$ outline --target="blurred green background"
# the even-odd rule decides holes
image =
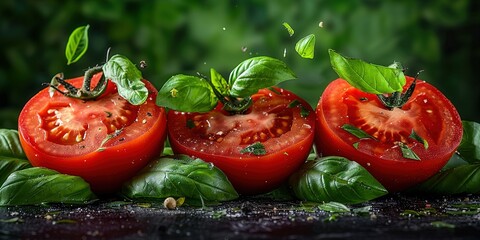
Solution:
[[[178,73],[194,74],[198,72],[208,75],[210,68],[214,68],[226,77],[237,64],[251,56],[266,55],[284,60],[297,74],[300,79],[281,84],[308,100],[314,107],[325,86],[337,76],[330,67],[327,50],[332,48],[347,56],[360,58],[373,63],[385,65],[398,61],[408,68],[407,75],[414,75],[423,68],[421,78],[437,86],[457,107],[463,119],[480,122],[480,103],[478,77],[475,73],[480,67],[480,15],[479,0],[442,0],[428,1],[406,0],[402,1],[384,0],[341,1],[335,0],[260,1],[256,0],[216,1],[189,1],[167,0],[155,1],[83,0],[45,1],[27,0],[23,1],[1,0],[0,5],[0,97],[0,128],[16,128],[18,113],[27,100],[44,87],[40,84],[48,82],[55,73],[64,72],[67,78],[83,75],[85,69],[105,61],[107,49],[111,46],[111,55],[119,53],[129,57],[135,64],[144,59],[148,65],[142,74],[159,88],[171,76]],[[90,24],[88,51],[80,61],[67,67],[64,50],[69,35],[77,26]],[[311,33],[316,35],[315,59],[302,59],[293,49],[297,40]],[[289,23],[296,32],[291,38],[283,26],[283,22]],[[323,21],[323,28],[318,26]]]

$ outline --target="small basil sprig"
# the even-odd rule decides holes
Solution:
[[[277,84],[284,81],[296,78],[295,74],[288,68],[284,62],[270,57],[261,56],[248,59],[244,61],[232,70],[227,81],[222,75],[213,69],[211,69],[211,80],[204,76],[175,75],[168,80],[159,91],[156,101],[157,105],[184,112],[207,112],[213,109],[219,101],[223,103],[225,110],[234,113],[243,113],[252,103],[250,96],[262,88],[266,88]]]
[[[25,205],[37,205],[47,203],[80,204],[87,204],[97,199],[90,189],[89,184],[79,177],[62,174],[50,169],[44,168],[34,167],[13,172],[0,187],[0,206]]]
[[[123,195],[132,200],[144,200],[162,201],[169,196],[174,198],[185,197],[186,204],[195,205],[203,205],[206,203],[214,203],[236,199],[238,195],[224,173],[219,169],[211,164],[198,159],[193,159],[183,155],[165,156],[153,161],[133,178],[129,181],[125,183],[121,191]]]
[[[317,202],[328,202],[333,201],[343,203],[352,203],[350,204],[365,202],[387,194],[388,192],[367,170],[357,163],[342,157],[332,156],[322,158],[308,161],[296,172],[289,178],[289,184],[298,199]]]
[[[56,91],[68,97],[86,100],[94,100],[103,94],[107,86],[108,78],[117,85],[119,94],[129,102],[134,105],[139,105],[145,102],[148,96],[148,90],[143,82],[141,73],[129,59],[120,55],[115,55],[102,66],[96,66],[86,70],[82,86],[78,88],[65,81],[62,73],[57,73],[47,85],[50,86],[50,94],[51,98]],[[75,29],[70,36],[66,48],[66,55],[68,64],[76,62],[83,56],[87,49],[88,45],[88,34],[89,24]],[[98,83],[91,90],[91,81],[93,76],[103,72],[103,73]],[[61,90],[58,88],[61,84],[67,91]]]

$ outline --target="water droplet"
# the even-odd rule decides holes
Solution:
[[[225,31],[226,29],[226,27],[221,28]]]
[[[319,23],[319,27],[322,28],[323,28],[323,23],[324,25],[323,21],[320,21]]]
[[[244,46],[241,48],[242,52],[245,52],[249,49],[245,46]]]

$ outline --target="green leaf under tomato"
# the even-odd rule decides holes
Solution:
[[[29,161],[25,159],[15,158],[10,157],[0,156],[0,186],[4,183],[7,178],[14,172],[24,169],[32,167]]]
[[[76,62],[83,56],[86,51],[88,47],[88,33],[89,25],[85,25],[87,26],[82,26],[75,29],[69,37],[66,48],[65,53],[67,60],[67,65],[69,65]]]
[[[179,74],[171,77],[162,87],[159,91],[157,96],[156,103],[157,105],[162,106],[179,111],[188,112],[207,112],[213,109],[218,104],[218,100],[211,87],[204,79],[194,76],[183,75]]]
[[[103,66],[103,71],[106,78],[109,79],[117,85],[119,95],[126,99],[129,102],[134,105],[140,105],[146,101],[149,93],[145,85],[142,81],[142,74],[132,62],[127,58],[118,54],[111,57],[109,61]]]
[[[238,198],[237,193],[222,171],[211,164],[198,159],[193,159],[183,155],[171,157],[163,157],[153,161],[136,176],[123,185],[122,194],[128,198],[135,200],[147,200],[162,201],[168,197],[185,197],[185,201],[190,204],[207,203],[213,203],[231,200]]]
[[[367,93],[380,94],[399,92],[403,91],[403,87],[407,82],[402,70],[397,67],[388,67],[367,63],[359,59],[350,58],[346,58],[335,52],[334,50],[330,49],[329,52],[331,64],[335,72],[342,78],[349,82],[349,84],[358,89]]]
[[[458,151],[462,157],[468,162],[473,163],[480,163],[480,123],[467,121],[462,121],[463,129],[463,134],[461,143],[458,149]]]
[[[87,204],[96,199],[96,197],[91,191],[88,183],[79,177],[61,174],[51,169],[34,167],[21,170],[12,173],[6,180],[0,188],[0,206],[25,205],[37,205],[47,203],[82,204]]]
[[[26,159],[26,156],[20,143],[18,132],[17,130],[9,129],[0,129],[0,157],[5,157],[22,158]]]
[[[295,48],[296,52],[303,58],[307,58],[312,59],[314,58],[315,42],[315,35],[313,34],[311,34],[301,39],[296,43]]]
[[[342,157],[330,156],[322,158],[308,161],[296,172],[289,178],[289,184],[298,198],[304,200],[318,202],[328,202],[333,201],[343,203],[349,203],[354,204],[368,201],[389,193],[367,170],[357,163]]]
[[[296,77],[292,70],[288,68],[286,64],[280,60],[265,56],[261,56],[248,59],[239,64],[230,74],[228,82],[230,89],[229,95],[233,97],[248,97],[255,93],[260,89],[270,87],[287,80],[295,79]]]

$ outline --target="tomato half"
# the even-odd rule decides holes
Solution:
[[[365,93],[353,87],[342,79],[337,79],[329,84],[320,98],[316,111],[317,118],[316,135],[316,149],[323,156],[333,155],[342,156],[359,163],[365,168],[391,192],[400,191],[426,180],[441,169],[451,157],[460,143],[462,136],[462,124],[458,113],[452,103],[436,88],[424,81],[417,80],[416,87],[408,102],[403,107],[390,110],[383,106],[376,95]],[[360,139],[342,128],[346,123],[364,131],[375,138]],[[403,157],[400,145],[406,146],[412,150],[421,160],[415,160]],[[420,141],[410,137],[412,130],[428,143],[428,148]],[[412,83],[413,78],[407,76],[407,83],[405,88]]]
[[[21,112],[18,120],[20,140],[28,158],[33,166],[41,166],[56,170],[62,173],[80,176],[90,183],[92,190],[98,193],[111,193],[119,189],[122,183],[132,177],[153,158],[160,155],[163,150],[166,133],[166,113],[164,109],[156,106],[155,101],[157,91],[151,83],[144,81],[149,91],[149,95],[147,101],[141,105],[135,106],[129,103],[118,94],[115,84],[109,82],[106,92],[95,100],[87,101],[69,98],[57,92],[51,97],[47,88],[42,90],[28,101]],[[72,85],[80,87],[83,81],[83,77],[67,80]],[[97,83],[101,75],[95,75],[91,84]]]
[[[306,159],[312,148],[314,136],[315,115],[310,105],[299,97],[288,91],[278,88],[260,90],[252,98],[254,103],[247,113],[232,115],[222,110],[221,104],[215,109],[207,113],[189,113],[173,111],[168,112],[168,128],[169,140],[174,152],[190,155],[211,162],[225,173],[237,191],[242,194],[253,194],[265,192],[274,189],[287,179]],[[257,142],[261,142],[267,153],[263,155],[255,155],[251,153],[241,153],[243,149]]]

